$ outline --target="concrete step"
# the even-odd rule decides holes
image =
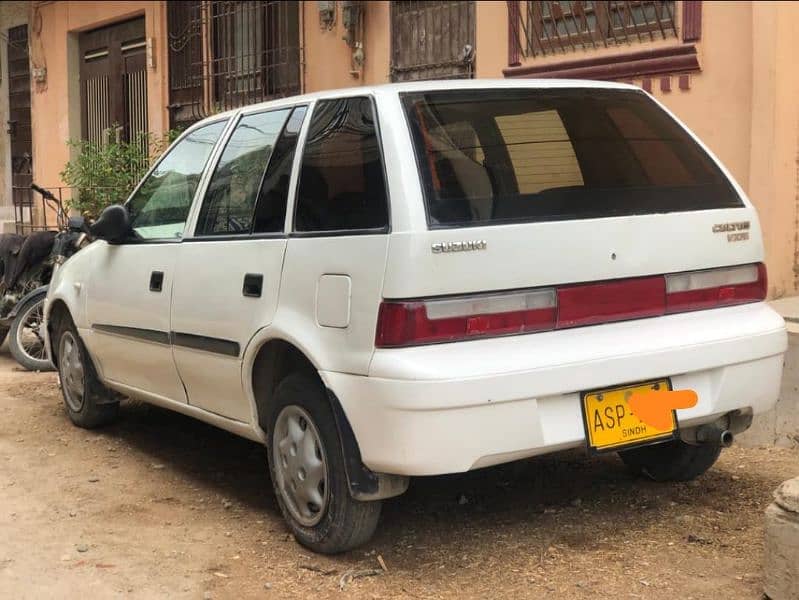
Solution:
[[[785,482],[774,493],[775,500],[767,509],[765,514],[764,593],[772,600],[794,600],[799,598],[799,477]]]

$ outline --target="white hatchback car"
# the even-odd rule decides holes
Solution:
[[[686,127],[643,91],[632,86],[578,81],[478,81],[414,83],[339,90],[277,100],[210,117],[186,130],[137,187],[125,206],[109,207],[93,227],[97,241],[73,257],[57,273],[48,291],[47,330],[69,417],[80,427],[98,427],[117,415],[120,396],[133,397],[192,416],[265,445],[278,502],[297,540],[320,553],[347,550],[367,540],[376,528],[381,500],[404,492],[410,476],[461,472],[569,448],[618,452],[631,469],[661,481],[696,478],[713,464],[723,446],[777,400],[786,342],[783,320],[763,302],[767,292],[761,235],[755,209],[721,164]],[[696,391],[697,405],[674,411],[669,426],[655,429],[629,411],[629,392],[649,389]]]

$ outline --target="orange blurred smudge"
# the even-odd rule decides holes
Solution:
[[[628,404],[632,412],[643,422],[660,430],[669,430],[672,425],[672,410],[690,408],[697,404],[698,396],[694,390],[678,390],[672,391],[664,390],[652,391],[634,392],[628,399]]]

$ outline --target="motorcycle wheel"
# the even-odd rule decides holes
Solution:
[[[44,306],[46,292],[42,292],[27,300],[19,309],[11,325],[9,333],[9,348],[12,355],[21,366],[30,371],[49,371],[54,370],[46,349],[43,334],[39,332],[43,328]]]

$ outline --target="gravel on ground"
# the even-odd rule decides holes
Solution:
[[[337,557],[317,556],[296,544],[282,522],[268,476],[263,447],[175,413],[126,401],[117,424],[95,432],[73,428],[64,413],[55,374],[21,372],[5,353],[0,358],[0,598],[124,597],[129,598],[465,598],[469,597],[642,598],[760,598],[762,594],[763,512],[779,482],[799,474],[799,451],[773,448],[726,449],[716,467],[694,483],[662,485],[630,477],[616,456],[587,457],[581,452],[571,452],[458,475],[414,479],[407,495],[385,502],[378,535],[367,546]]]

